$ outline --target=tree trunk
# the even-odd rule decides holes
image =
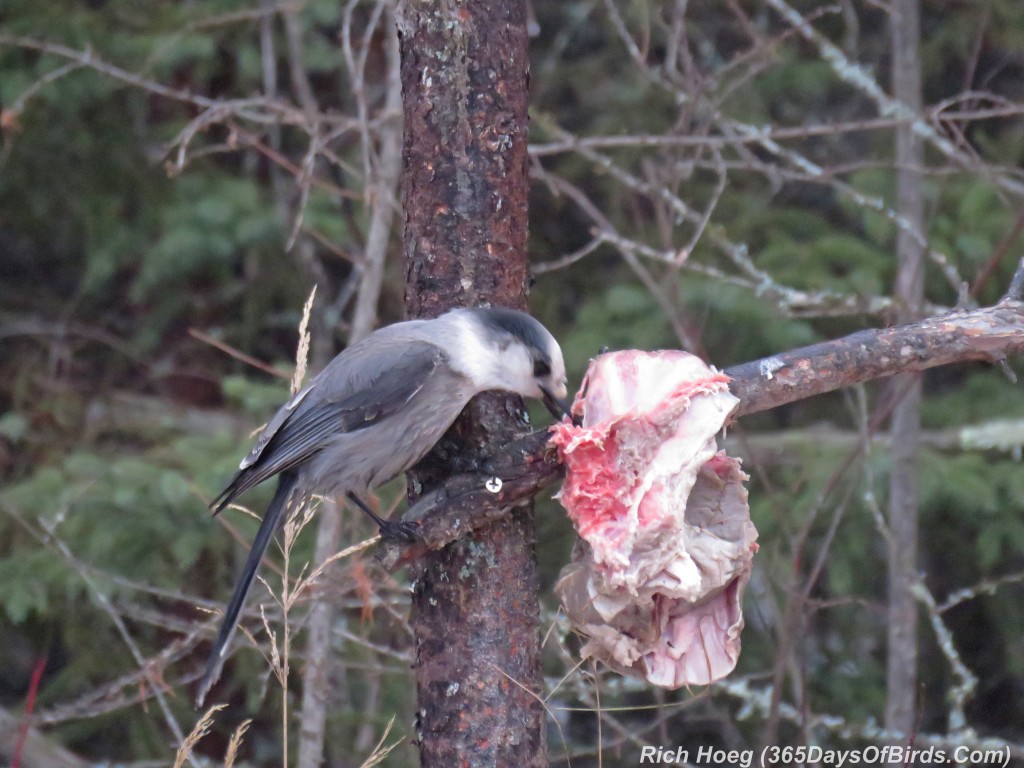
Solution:
[[[894,409],[891,424],[891,464],[889,506],[889,612],[885,725],[888,730],[911,736],[915,729],[917,690],[917,608],[912,588],[917,579],[918,513],[918,457],[920,449],[921,374],[907,373],[894,378],[890,391],[900,398]],[[900,229],[897,242],[898,267],[895,290],[899,322],[907,322],[919,318],[923,297],[923,242],[915,234],[924,232],[922,181],[920,171],[923,161],[922,145],[910,125],[903,123],[896,129],[897,211],[910,225],[915,232]],[[920,26],[918,0],[894,0],[891,11],[893,95],[917,114],[921,111],[921,76],[919,56]]]
[[[402,187],[405,218],[406,304],[410,317],[434,317],[452,306],[491,304],[525,308],[528,282],[527,243],[527,92],[528,68],[525,6],[522,1],[478,0],[455,4],[433,0],[410,0],[400,3],[397,16],[401,45],[405,130]],[[418,691],[418,737],[422,766],[539,766],[545,764],[544,714],[540,699],[538,581],[535,558],[532,504],[525,503],[509,516],[415,563],[412,622],[416,638],[415,674]],[[489,394],[476,398],[435,452],[410,479],[414,496],[442,481],[448,470],[438,456],[484,457],[525,428],[526,414],[517,397]]]

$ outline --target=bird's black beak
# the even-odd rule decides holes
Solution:
[[[546,388],[542,387],[541,390],[543,395],[542,402],[556,420],[560,420],[570,415],[570,408],[567,400],[560,399],[556,397]]]

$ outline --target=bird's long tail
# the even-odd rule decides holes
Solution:
[[[227,608],[196,697],[196,707],[201,708],[207,695],[220,676],[230,641],[233,636],[242,608],[263,556],[283,518],[289,498],[297,482],[297,476],[292,473],[283,473],[279,478],[277,489],[254,540],[239,580]]]

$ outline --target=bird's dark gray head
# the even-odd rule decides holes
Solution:
[[[523,396],[541,399],[552,413],[559,417],[567,412],[564,400],[567,394],[565,365],[560,345],[542,324],[526,313],[504,308],[473,308],[454,310],[443,316],[458,329],[458,343],[451,363],[471,378],[482,390],[497,389],[515,392]]]

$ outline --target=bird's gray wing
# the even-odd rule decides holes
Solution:
[[[337,358],[303,390],[275,414],[229,485],[210,505],[217,513],[244,491],[279,473],[295,467],[315,455],[332,436],[365,428],[402,409],[425,385],[445,359],[442,350],[426,341],[386,340],[372,345],[357,345]]]

